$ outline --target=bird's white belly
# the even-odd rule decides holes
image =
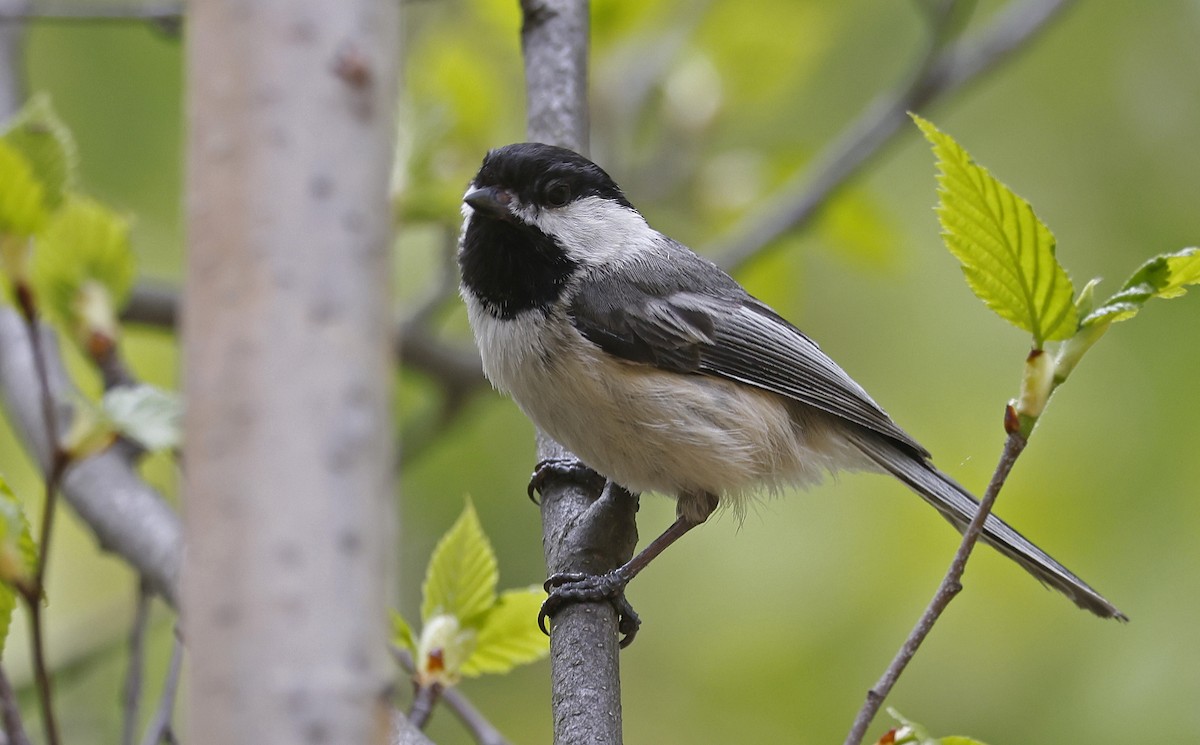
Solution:
[[[847,465],[848,446],[828,428],[825,416],[799,407],[774,394],[716,377],[678,374],[618,360],[581,337],[566,319],[542,318],[537,312],[502,322],[473,308],[472,319],[487,375],[496,387],[512,396],[529,418],[540,428],[604,476],[633,491],[655,491],[671,496],[714,494],[736,509],[745,506],[741,498],[758,487],[815,481],[834,465]]]

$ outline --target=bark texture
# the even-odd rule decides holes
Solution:
[[[208,744],[385,743],[391,728],[385,627],[394,527],[392,492],[389,183],[397,83],[398,5],[394,0],[209,0],[188,7],[188,262],[182,322],[187,394],[185,492],[187,553],[184,580],[184,624],[190,659],[188,741]]]
[[[622,733],[617,616],[610,603],[570,605],[557,613],[551,623],[552,700],[555,742],[561,745],[580,743],[621,743]],[[587,63],[589,44],[589,3],[585,0],[521,0],[524,17],[522,34],[527,92],[527,136],[531,140],[567,147],[585,154],[588,148]],[[599,491],[572,481],[550,478],[542,489],[543,544],[549,573],[576,571],[600,573],[616,568],[631,557],[637,538],[635,522],[637,499],[622,500],[593,510]],[[575,458],[559,444],[540,434],[538,440],[538,460]]]

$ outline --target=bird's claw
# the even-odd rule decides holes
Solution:
[[[575,458],[548,458],[538,462],[532,474],[527,487],[527,493],[531,501],[538,503],[535,492],[540,493],[549,477],[557,476],[574,480],[586,486],[591,485],[598,480],[603,484],[603,477]]]
[[[624,648],[631,644],[640,627],[640,618],[626,598],[624,591],[629,581],[617,571],[597,575],[573,572],[556,573],[546,580],[544,587],[549,595],[543,603],[538,616],[538,624],[543,633],[549,635],[547,620],[564,607],[572,603],[609,601],[618,614],[618,631],[621,635],[620,647]]]

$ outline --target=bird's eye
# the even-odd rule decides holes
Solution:
[[[544,193],[544,197],[547,204],[552,207],[561,207],[565,205],[570,201],[571,193],[569,185],[565,181],[556,180],[549,183],[545,189]]]

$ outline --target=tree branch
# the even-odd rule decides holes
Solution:
[[[0,23],[10,21],[43,20],[89,22],[111,21],[130,22],[180,23],[184,15],[184,3],[180,0],[133,0],[129,2],[110,1],[104,2],[69,0],[25,0],[0,7]]]
[[[178,581],[182,550],[182,530],[178,517],[161,496],[137,475],[131,449],[119,443],[103,453],[73,464],[62,481],[62,495],[91,529],[102,548],[117,554],[134,567],[169,604],[178,607]],[[52,459],[38,401],[36,372],[23,321],[13,309],[0,307],[0,396],[22,442],[45,472]],[[42,326],[50,383],[60,430],[71,421],[71,400],[78,395],[64,372],[52,331]]]
[[[527,95],[527,135],[530,140],[561,145],[586,154],[588,142],[587,69],[589,10],[588,0],[520,0],[523,13],[522,41]],[[553,616],[551,634],[552,698],[555,743],[622,742],[617,614],[610,603],[568,605]],[[599,573],[614,569],[629,558],[636,543],[636,499],[620,501],[607,510],[587,510],[597,499],[598,491],[553,475],[542,484],[543,545],[549,572],[580,571]],[[539,432],[537,452],[538,461],[579,459]]]
[[[122,699],[123,708],[121,745],[135,745],[137,728],[140,717],[140,705],[142,696],[146,638],[152,593],[146,582],[142,580],[139,584],[135,607],[135,612],[128,639],[129,651],[128,665]]]
[[[443,386],[449,398],[461,398],[485,385],[480,358],[474,349],[465,345],[459,347],[440,341],[431,333],[427,325],[429,313],[420,313],[400,324],[395,332],[393,348],[397,357],[405,364],[429,376]],[[135,285],[128,303],[120,316],[122,321],[170,330],[174,330],[178,322],[179,290],[162,282],[143,281]]]
[[[159,704],[141,741],[141,745],[155,745],[168,739],[171,728],[171,724],[182,667],[184,648],[177,629],[173,637],[172,650]]]
[[[508,741],[457,687],[442,688],[440,693],[441,699],[459,719],[478,745],[509,745]],[[392,644],[390,648],[393,658],[402,669],[410,675],[415,674],[416,666],[410,651]]]
[[[870,689],[843,745],[859,745],[882,704],[902,673],[949,604],[962,589],[961,580],[967,562],[980,536],[985,522],[1006,480],[1027,442],[1017,429],[1010,428],[1000,459],[975,516],[964,531],[961,543],[945,575],[933,597],[907,638],[878,682]]]
[[[865,164],[890,144],[908,121],[908,111],[919,111],[948,96],[1012,58],[1074,0],[1025,0],[1007,5],[984,31],[950,44],[938,43],[936,26],[929,48],[905,83],[871,102],[849,126],[819,154],[810,167],[784,187],[765,209],[739,222],[731,237],[705,250],[716,262],[732,272],[773,249],[780,237],[807,224],[840,188],[861,171]]]

